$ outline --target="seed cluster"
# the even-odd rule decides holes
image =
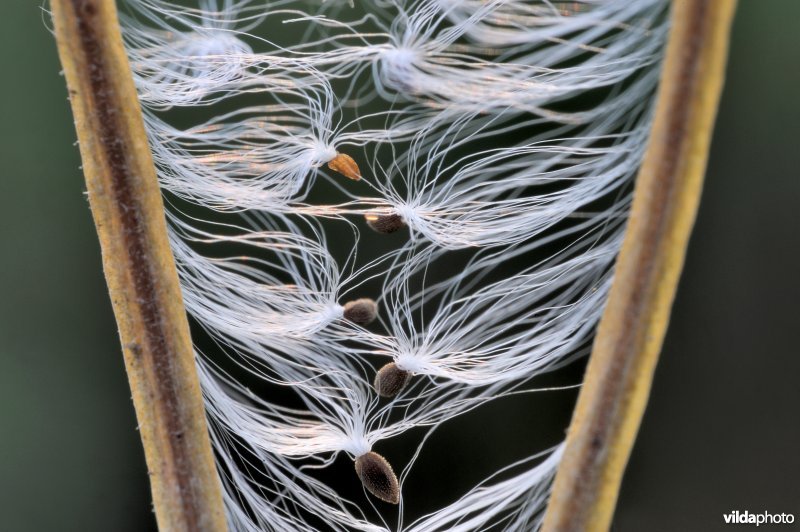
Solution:
[[[398,505],[400,498],[399,482],[389,462],[383,456],[371,451],[356,458],[355,467],[357,475],[367,491],[382,501]],[[412,376],[411,372],[400,369],[393,361],[383,366],[376,374],[374,381],[374,388],[379,397],[392,398],[396,396],[406,387]],[[372,298],[361,298],[344,303],[343,318],[352,323],[362,326],[372,323],[378,316],[378,305]],[[369,227],[378,233],[387,234],[394,233],[405,227],[406,223],[399,214],[366,214],[365,219]],[[357,163],[348,155],[339,152],[336,157],[328,163],[329,168],[353,180],[359,180],[361,176]]]

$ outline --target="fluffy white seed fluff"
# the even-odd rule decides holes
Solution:
[[[199,0],[190,8],[164,0],[131,0],[121,3],[124,36],[167,209],[169,231],[187,310],[200,337],[196,357],[231,530],[441,531],[532,530],[539,526],[562,448],[531,449],[529,458],[507,465],[465,493],[449,493],[450,504],[419,518],[402,495],[398,511],[375,506],[368,494],[350,500],[316,475],[343,456],[355,459],[397,436],[415,440],[416,453],[408,463],[394,463],[402,487],[409,475],[426,475],[414,467],[430,433],[498,398],[533,391],[536,378],[585,354],[604,306],[624,228],[632,185],[645,148],[667,27],[666,0],[487,0],[383,0],[352,5],[340,0]],[[390,362],[413,376],[392,400],[379,398],[372,385],[376,370]],[[362,326],[344,318],[344,304],[362,297],[376,300],[377,322]],[[349,181],[326,167],[341,152],[359,164],[361,181]],[[363,216],[395,216],[401,223],[391,236],[369,232]]]

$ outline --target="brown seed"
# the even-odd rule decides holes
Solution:
[[[379,396],[386,397],[393,397],[400,393],[408,383],[412,376],[411,372],[400,369],[393,361],[383,366],[377,373],[374,382],[374,387]]]
[[[393,233],[405,227],[406,224],[402,217],[398,214],[388,214],[384,215],[372,214],[366,214],[365,217],[367,224],[374,230],[380,233],[388,234]]]
[[[400,492],[398,480],[389,463],[380,455],[374,452],[369,452],[358,457],[355,461],[355,467],[357,475],[366,489],[374,496],[386,502],[393,504],[399,504]]]
[[[366,325],[372,322],[377,317],[378,309],[376,302],[369,298],[362,298],[345,303],[343,317],[349,321],[361,325]]]
[[[352,180],[357,181],[361,179],[361,175],[359,167],[352,157],[343,153],[338,153],[335,158],[328,162],[328,167],[332,170],[337,172]]]

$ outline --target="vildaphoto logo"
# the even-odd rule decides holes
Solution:
[[[794,523],[795,519],[794,514],[788,513],[780,513],[772,514],[768,512],[754,513],[747,511],[741,512],[737,510],[723,515],[724,520],[726,524],[754,524],[758,526],[762,524],[789,524]]]

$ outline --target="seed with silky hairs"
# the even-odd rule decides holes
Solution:
[[[335,158],[328,162],[328,167],[332,170],[337,172],[352,180],[357,181],[361,179],[360,169],[354,159],[348,155],[338,152]]]
[[[366,489],[374,496],[386,502],[393,504],[399,504],[400,493],[398,480],[389,463],[380,455],[374,452],[369,452],[358,457],[355,461],[355,467],[357,475]]]
[[[384,215],[372,214],[366,214],[365,217],[366,221],[370,228],[380,233],[388,234],[393,233],[407,226],[402,217],[398,214],[388,214]]]
[[[344,306],[343,318],[349,321],[361,325],[366,325],[372,322],[377,316],[378,308],[376,302],[369,298],[361,298],[346,303]]]
[[[412,376],[411,372],[400,369],[394,362],[384,365],[377,373],[374,382],[374,387],[379,396],[386,397],[393,397],[400,393],[408,383]]]

